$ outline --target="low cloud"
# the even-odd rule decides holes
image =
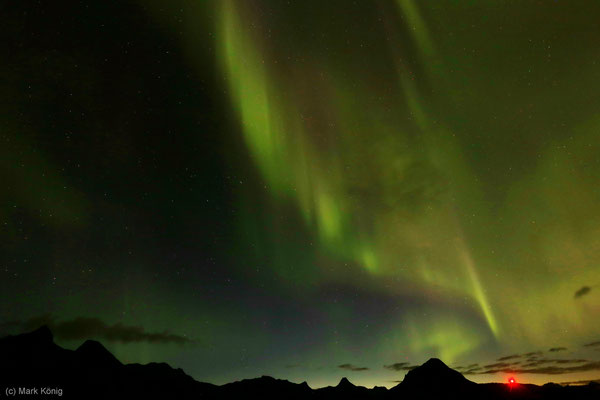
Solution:
[[[504,361],[513,359],[517,359],[522,357],[522,355],[518,354],[515,354],[511,355],[498,358],[497,361]]]
[[[504,360],[509,362],[498,362],[485,365],[481,367],[477,364],[455,368],[465,375],[476,375],[502,373],[519,374],[523,373],[556,375],[576,372],[593,371],[600,370],[600,362],[574,358],[570,359],[558,358],[537,358],[542,352],[530,352],[519,357],[532,356],[525,361],[508,361],[518,357],[512,356],[500,357]],[[600,347],[600,343],[589,343],[589,345]],[[560,351],[565,350],[565,348],[556,348]]]
[[[338,365],[338,368],[356,372],[365,371],[369,370],[369,368],[367,367],[359,367],[352,364],[341,364],[343,365]]]
[[[535,361],[529,362],[525,364],[522,365],[523,368],[535,367],[546,364],[546,362],[538,361],[537,360]]]
[[[595,383],[600,384],[600,379],[595,379],[597,380],[582,380],[574,381],[560,382],[560,385],[586,385],[591,383]]]
[[[418,367],[418,365],[411,365],[407,362],[399,362],[401,363],[396,363],[389,365],[384,365],[384,368],[394,371],[409,371]]]
[[[530,368],[498,368],[490,369],[480,372],[475,373],[477,374],[511,373],[518,374],[539,374],[558,375],[579,372],[596,371],[600,371],[600,362],[596,361],[590,361],[580,365],[560,366],[541,366]]]
[[[555,363],[562,364],[577,363],[588,362],[588,360],[584,359],[556,359],[558,360],[553,360]]]
[[[407,362],[398,362],[400,363],[396,363],[389,365],[384,365],[384,368],[389,370],[396,371],[400,371],[404,370],[405,367],[409,365],[409,363]]]
[[[574,297],[575,298],[579,298],[583,296],[588,294],[591,290],[592,289],[588,286],[584,286],[575,292]]]
[[[549,364],[553,363],[558,364],[571,364],[588,362],[588,360],[584,359],[539,359],[522,365],[522,367],[532,367]]]
[[[513,365],[510,363],[506,363],[500,362],[502,363],[497,363],[486,365],[482,368],[505,368],[511,366],[509,365]]]
[[[552,352],[556,352],[565,351],[568,349],[565,347],[554,347],[556,348],[551,348],[547,351]]]
[[[476,363],[464,366],[458,366],[453,368],[464,374],[471,374],[478,371],[482,369],[482,367],[477,363]]]
[[[142,342],[160,344],[167,344],[171,343],[180,344],[194,343],[195,341],[185,336],[169,333],[168,331],[158,332],[148,332],[141,326],[126,325],[119,323],[110,325],[98,318],[83,317],[79,317],[69,320],[57,321],[52,315],[45,315],[22,321],[13,321],[2,325],[3,329],[9,328],[24,331],[30,331],[47,324],[56,339],[63,340],[77,340],[95,338],[103,339],[111,342],[132,343]]]
[[[534,351],[536,352],[532,352],[526,353],[522,356],[527,357],[533,358],[536,357],[543,355],[543,352],[539,351]]]

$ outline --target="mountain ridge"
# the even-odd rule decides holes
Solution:
[[[181,369],[173,368],[165,363],[133,364],[123,364],[98,341],[87,340],[75,350],[67,350],[55,344],[51,330],[45,325],[34,331],[0,338],[0,391],[7,387],[47,387],[61,389],[61,397],[71,399],[120,399],[141,398],[152,399],[245,398],[256,397],[298,399],[349,399],[353,398],[376,399],[481,399],[547,399],[562,398],[577,399],[600,398],[600,384],[575,387],[547,384],[543,386],[529,385],[510,385],[496,383],[480,384],[470,381],[435,357],[408,372],[402,382],[392,388],[376,387],[371,389],[353,384],[344,376],[337,385],[313,389],[306,382],[296,383],[268,376],[237,381],[218,386],[210,383],[198,382]]]

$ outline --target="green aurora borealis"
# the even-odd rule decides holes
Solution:
[[[600,375],[600,345],[584,346],[600,340],[600,29],[600,3],[591,1],[303,1],[231,0],[73,4],[67,16],[47,5],[25,13],[26,5],[3,6],[11,22],[1,29],[12,38],[4,74],[0,177],[3,183],[0,216],[2,226],[0,320],[13,327],[33,318],[68,321],[78,317],[97,318],[112,326],[139,326],[148,332],[167,332],[193,340],[187,344],[116,340],[105,344],[123,361],[165,361],[202,381],[219,383],[266,374],[318,386],[334,384],[344,375],[356,384],[391,386],[405,374],[398,363],[419,364],[435,356],[452,366],[481,365],[466,377],[476,381],[503,380],[504,372],[481,374],[500,357],[540,351],[591,365],[587,368],[521,374],[519,379],[535,383],[597,379]],[[524,357],[510,368],[524,368]],[[73,337],[63,344],[76,347]]]

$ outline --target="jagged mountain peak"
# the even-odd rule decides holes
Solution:
[[[25,334],[28,340],[33,340],[40,343],[53,343],[53,335],[51,329],[46,325],[44,325],[29,333]]]
[[[430,358],[429,360],[424,363],[421,367],[432,368],[437,368],[444,369],[444,368],[451,369],[444,362],[437,358]]]
[[[468,380],[459,372],[449,367],[439,359],[432,358],[420,366],[409,371],[399,386],[406,388],[429,390],[436,387],[452,388],[465,387],[475,384]]]
[[[97,367],[111,367],[113,366],[122,365],[120,361],[99,342],[94,340],[86,340],[83,344],[76,349],[76,353],[85,361],[93,364]]]
[[[355,387],[355,385],[350,382],[346,377],[343,377],[338,384],[337,387],[343,388],[344,387]]]

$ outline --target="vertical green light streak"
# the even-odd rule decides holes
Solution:
[[[296,93],[294,84],[283,77],[271,62],[262,39],[245,20],[252,20],[251,12],[231,1],[223,1],[221,5],[221,43],[223,65],[233,105],[238,115],[245,142],[253,159],[276,197],[296,202],[308,226],[314,229],[322,248],[339,260],[352,261],[374,276],[395,276],[416,284],[442,286],[450,293],[467,292],[480,307],[484,319],[495,337],[500,333],[498,325],[475,265],[462,240],[459,248],[442,249],[455,261],[438,258],[434,265],[421,258],[422,273],[412,273],[410,268],[396,268],[406,257],[399,248],[408,244],[411,253],[422,252],[420,241],[440,240],[427,233],[429,223],[426,218],[409,223],[402,208],[396,209],[395,204],[400,204],[398,196],[415,190],[413,185],[421,185],[410,173],[415,161],[424,157],[427,164],[462,176],[470,174],[452,154],[439,158],[435,150],[436,135],[441,135],[451,142],[448,131],[431,122],[414,79],[405,68],[397,64],[400,87],[413,122],[421,132],[426,151],[422,154],[409,148],[410,141],[398,132],[398,127],[361,113],[355,100],[356,89],[339,80],[327,97],[318,99],[321,106],[334,110],[327,115],[335,137],[339,137],[345,152],[338,157],[335,153],[324,154],[312,140],[315,135],[326,135],[328,132],[312,132],[313,128],[298,111],[306,93]],[[358,162],[357,154],[363,154],[372,148],[362,148],[361,137],[374,130],[380,143],[373,143],[374,155],[384,157],[381,161],[395,166],[396,170],[376,170],[376,176],[359,173],[359,178],[369,183],[366,189],[379,188],[374,204],[383,203],[385,207],[376,207],[348,196],[357,184],[345,175],[346,166]],[[414,1],[398,1],[398,6],[408,20],[411,36],[418,45],[424,63],[436,59],[433,42]],[[462,282],[447,272],[450,267],[462,270]],[[450,222],[448,235],[460,235],[456,224]],[[393,147],[382,145],[388,139]],[[368,222],[356,226],[356,220]],[[315,102],[310,96],[306,101]],[[411,268],[420,268],[418,263]]]
[[[418,45],[419,50],[424,54],[426,58],[432,58],[434,55],[434,49],[433,42],[430,37],[428,29],[420,14],[417,6],[413,0],[397,0],[397,4],[403,15],[407,17],[409,31],[414,38]]]
[[[239,114],[245,139],[261,171],[278,192],[283,191],[285,187],[284,182],[285,171],[281,169],[282,163],[281,152],[284,145],[281,141],[281,134],[276,130],[281,128],[277,123],[276,119],[277,113],[270,104],[269,97],[270,89],[263,63],[259,60],[260,55],[249,36],[243,34],[232,2],[223,0],[222,25],[223,30],[222,34],[225,53],[225,66],[233,99]]]
[[[441,63],[435,51],[433,43],[430,37],[428,28],[423,20],[417,7],[413,0],[396,0],[401,12],[408,20],[409,30],[416,43],[426,70],[429,71],[429,79],[436,79],[432,72],[432,66]],[[449,135],[447,131],[435,127],[430,122],[421,100],[416,86],[412,78],[408,74],[406,69],[397,63],[397,68],[399,72],[400,84],[403,90],[406,102],[420,130],[425,134],[430,137]],[[461,235],[460,244],[458,251],[462,266],[466,271],[470,284],[472,294],[479,306],[491,331],[497,338],[499,333],[498,324],[485,293],[472,258],[467,250]],[[431,271],[425,273],[425,277],[431,277]]]
[[[304,127],[291,99],[278,89],[280,85],[268,69],[267,59],[263,55],[256,39],[252,39],[252,33],[243,24],[232,1],[223,1],[221,11],[222,43],[224,65],[234,106],[238,113],[245,141],[258,167],[269,184],[273,194],[295,199],[307,223],[315,227],[324,245],[332,249],[338,248],[342,242],[345,222],[343,216],[344,204],[334,182],[335,166],[321,164],[314,155],[314,148],[305,138]],[[329,170],[329,179],[323,179],[324,170]]]

